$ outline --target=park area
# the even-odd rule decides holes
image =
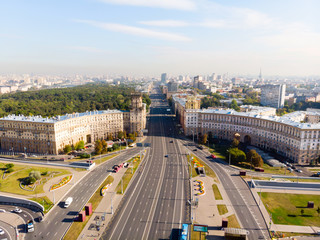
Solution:
[[[293,194],[285,194],[266,192],[261,193],[262,200],[268,212],[272,215],[272,219],[275,224],[293,225],[306,226],[320,226],[320,210],[319,195]],[[308,204],[309,200],[314,202],[314,208],[308,208]]]
[[[53,178],[64,175],[71,174],[71,172],[67,170],[59,168],[40,167],[32,165],[33,166],[22,164],[14,164],[0,163],[0,191],[10,193],[24,195],[31,195],[35,194],[44,193],[43,186],[46,182]]]

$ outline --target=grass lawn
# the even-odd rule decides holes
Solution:
[[[53,206],[53,204],[50,199],[46,196],[43,197],[33,198],[29,199],[36,202],[37,202],[43,206],[44,208],[44,213],[50,212],[49,211]]]
[[[100,160],[100,158],[96,156],[96,158],[92,161],[96,163],[96,165],[98,165],[106,161],[110,160],[110,159],[115,157],[119,155],[120,154],[113,154],[115,155],[111,155],[104,157],[103,156]]]
[[[38,193],[44,193],[43,188],[44,183],[48,182],[47,181],[46,179],[42,178],[41,184],[38,185],[34,191],[29,191],[21,189],[19,185],[21,179],[28,177],[30,172],[33,171],[38,171],[41,173],[47,172],[48,174],[48,178],[50,172],[56,172],[57,174],[53,176],[55,177],[63,175],[71,174],[71,172],[65,169],[55,168],[43,167],[39,167],[32,165],[26,165],[14,164],[14,165],[13,169],[15,170],[4,179],[2,178],[5,167],[5,163],[0,163],[0,169],[2,169],[1,173],[0,184],[0,191],[5,192],[16,194],[26,195],[30,195]]]
[[[306,226],[320,226],[320,210],[318,214],[317,210],[320,206],[319,199],[319,195],[292,194],[282,194],[276,193],[262,192],[261,194],[263,202],[270,215],[272,213],[272,219],[275,224],[295,225]],[[310,209],[306,208],[308,201],[314,201],[314,208]]]
[[[220,215],[223,215],[227,213],[228,211],[227,207],[225,206],[227,205],[222,204],[218,204],[217,207]]]
[[[66,234],[63,239],[70,240],[76,240],[89,220],[91,216],[86,216],[86,220],[83,222],[73,222],[71,226]],[[88,203],[92,203],[92,211],[94,212],[97,207],[103,198],[100,193],[101,188],[108,184],[112,183],[114,180],[115,179],[111,176],[108,176],[106,179],[100,186],[93,195],[88,202]]]
[[[195,232],[193,230],[193,225],[191,225],[191,238],[189,238],[193,240],[197,240],[204,239],[202,240],[206,239],[206,233],[204,232]],[[200,233],[201,233],[201,239],[200,237]]]
[[[265,173],[275,174],[276,175],[283,175],[294,176],[294,175],[293,171],[291,174],[286,168],[276,167],[272,167],[267,164],[264,163],[262,167],[263,168]],[[238,164],[233,164],[236,166],[246,169],[250,169],[250,167],[250,163],[246,162],[241,162]],[[251,168],[253,171],[254,169],[255,168]]]
[[[216,200],[223,200],[222,196],[219,190],[217,185],[215,184],[213,184],[212,187],[214,194]]]
[[[199,175],[196,170],[197,169],[192,166],[190,166],[189,162],[190,164],[190,155],[187,155],[189,170],[189,174],[190,172],[190,168],[192,167],[191,171],[192,169],[192,177],[195,177]]]
[[[239,223],[238,222],[238,221],[235,214],[232,214],[234,215],[229,215],[231,216],[227,217],[228,221],[228,228],[241,228]]]
[[[130,181],[139,165],[141,161],[140,160],[140,155],[138,155],[127,162],[130,162],[130,167],[134,166],[133,167],[133,172],[132,174],[132,169],[130,168],[127,169],[122,178],[123,184],[123,193],[124,193]],[[122,189],[122,185],[121,181],[120,181],[115,190],[117,194],[123,194],[121,193]]]

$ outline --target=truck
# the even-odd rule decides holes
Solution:
[[[32,220],[28,220],[27,223],[27,232],[29,233],[30,232],[34,232],[34,224]]]
[[[73,199],[72,197],[68,197],[65,202],[64,205],[65,208],[68,208],[71,203],[72,203]]]

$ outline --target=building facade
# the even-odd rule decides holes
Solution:
[[[313,123],[304,121],[316,114],[309,114],[305,112],[295,112],[279,117],[274,115],[276,109],[261,107],[252,107],[250,112],[247,107],[245,112],[237,112],[231,109],[186,109],[184,99],[173,97],[178,118],[185,134],[189,136],[196,136],[206,134],[210,135],[215,139],[222,139],[231,140],[236,136],[240,136],[240,141],[281,155],[299,164],[308,164],[318,159],[320,155],[320,124],[313,119]]]
[[[268,106],[276,108],[281,108],[284,106],[285,94],[286,85],[285,84],[281,84],[277,85],[267,84],[269,85],[265,85],[261,86],[261,105],[266,106]]]
[[[146,126],[146,104],[142,103],[142,95],[139,93],[134,93],[132,96],[130,111],[111,110],[97,111],[89,111],[82,113],[67,114],[63,116],[59,116],[50,118],[44,118],[40,116],[30,116],[32,117],[10,115],[0,119],[0,147],[2,151],[23,152],[49,154],[57,154],[62,151],[65,145],[73,145],[80,141],[87,143],[92,143],[99,139],[105,139],[110,135],[114,137],[121,131],[125,131],[128,133],[136,132],[141,135]]]

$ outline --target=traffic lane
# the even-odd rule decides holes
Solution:
[[[22,218],[25,222],[29,220],[34,220],[32,221],[39,219],[37,218],[42,216],[40,212],[35,212],[25,207],[15,206],[10,205],[0,204],[0,209],[2,209],[6,211],[7,212],[18,215]],[[14,213],[13,210],[17,209],[15,208],[21,209],[22,212],[20,213]]]
[[[114,236],[121,237],[118,235],[122,234],[123,229],[126,229],[129,236],[128,230],[131,226],[127,227],[125,225],[130,217],[131,211],[135,208],[132,203],[132,202],[136,203],[138,199],[141,195],[141,191],[146,190],[141,183],[145,182],[148,174],[154,174],[150,169],[152,165],[148,163],[153,154],[154,148],[151,148],[150,154],[145,160],[146,162],[145,167],[141,173],[139,168],[136,174],[139,174],[137,178],[133,179],[133,183],[128,187],[122,200],[123,207],[118,207],[118,210],[115,215],[112,221],[107,228],[111,229],[105,233],[106,239],[110,239]],[[129,223],[133,224],[138,221],[133,222],[133,218]],[[123,215],[127,216],[123,219],[122,217]],[[153,139],[151,141],[153,144]],[[143,202],[142,200],[138,202]],[[145,210],[147,208],[144,208],[144,212]],[[130,232],[133,229],[131,228]],[[123,236],[124,238],[127,236]]]
[[[17,234],[16,236],[16,231],[13,226],[12,226],[9,224],[5,222],[0,220],[0,229],[4,230],[3,231],[3,233],[4,234],[0,235],[1,239],[10,239],[8,240],[13,239],[11,240],[16,239],[18,238],[16,238]],[[2,214],[1,212],[0,214]]]
[[[37,231],[41,237],[45,237],[52,236],[52,239],[60,239],[62,234],[66,231],[76,217],[78,213],[82,208],[83,205],[88,201],[90,197],[100,185],[108,175],[106,168],[117,162],[119,163],[123,161],[122,154],[115,159],[111,161],[110,160],[102,164],[92,171],[81,180],[84,184],[78,184],[74,186],[63,200],[64,201],[67,196],[74,196],[74,201],[68,209],[61,208],[62,202],[60,202],[60,205],[55,208],[55,213],[50,214],[42,224],[41,222],[41,231]],[[86,194],[80,191],[82,187],[86,187]],[[132,150],[130,155],[135,155],[137,150]],[[128,155],[128,152],[125,153]]]
[[[242,226],[250,231],[249,239],[258,239],[264,236],[264,237],[269,238],[269,237],[266,233],[265,229],[267,229],[265,222],[260,220],[259,225],[256,223],[257,221],[255,218],[257,215],[259,219],[263,219],[260,212],[257,212],[257,209],[253,209],[255,210],[255,217],[252,213],[246,204],[242,198],[240,193],[231,180],[232,179],[228,179],[228,174],[221,168],[225,166],[217,162],[208,161],[205,154],[199,154],[202,155],[202,159],[214,170],[219,177],[230,200],[236,212],[239,221],[241,222]],[[251,193],[246,195],[248,198],[252,197]],[[239,179],[236,181],[243,181]]]

